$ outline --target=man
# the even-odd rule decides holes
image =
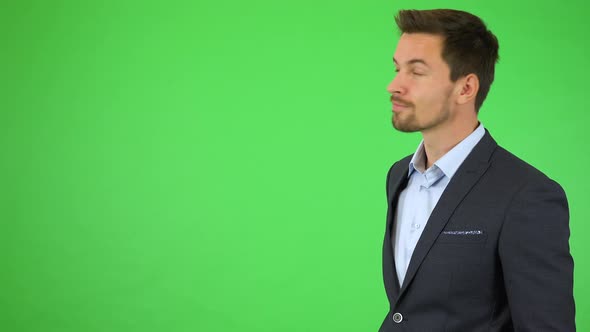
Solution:
[[[498,59],[498,41],[479,18],[466,12],[453,10],[402,10],[395,19],[401,34],[393,59],[397,74],[388,87],[393,107],[392,125],[401,132],[421,132],[423,139],[415,153],[394,163],[387,175],[388,214],[383,250],[383,277],[390,308],[379,331],[447,332],[508,331],[575,331],[573,288],[573,261],[569,251],[569,215],[566,197],[560,185],[498,145],[478,120],[478,112],[494,80],[494,66]]]

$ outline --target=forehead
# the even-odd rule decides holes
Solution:
[[[443,37],[439,35],[423,33],[403,33],[400,38],[395,51],[394,58],[400,65],[413,59],[422,59],[428,63],[433,65],[442,64],[443,60],[442,59]]]

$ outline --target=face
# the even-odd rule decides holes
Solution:
[[[394,55],[394,63],[397,74],[387,88],[391,96],[393,114],[392,119],[393,126],[398,130],[404,132],[427,131],[445,124],[453,114],[453,98],[455,85],[450,79],[450,68],[442,58],[443,36],[421,33],[402,33]]]

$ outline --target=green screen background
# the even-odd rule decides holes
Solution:
[[[391,109],[386,88],[393,75],[392,57],[398,37],[393,18],[398,8],[456,8],[479,14],[499,38],[501,57],[494,84],[481,112],[481,120],[500,144],[560,182],[568,194],[571,212],[571,248],[575,261],[575,290],[578,330],[590,331],[590,270],[585,263],[589,244],[588,164],[587,127],[590,107],[587,92],[590,23],[588,6],[582,1],[539,2],[535,1],[324,1],[197,1],[2,1],[0,13],[1,65],[0,262],[0,331],[376,331],[388,309],[381,273],[381,248],[386,214],[385,177],[390,164],[415,150],[421,135],[397,133],[391,126]]]

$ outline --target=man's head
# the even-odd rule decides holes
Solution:
[[[401,10],[395,20],[400,30],[401,36],[394,57],[397,75],[387,88],[390,93],[394,111],[393,124],[399,131],[423,131],[440,125],[467,111],[478,112],[493,82],[495,64],[498,60],[498,40],[486,27],[480,18],[469,13],[455,10],[439,9],[437,10]]]

